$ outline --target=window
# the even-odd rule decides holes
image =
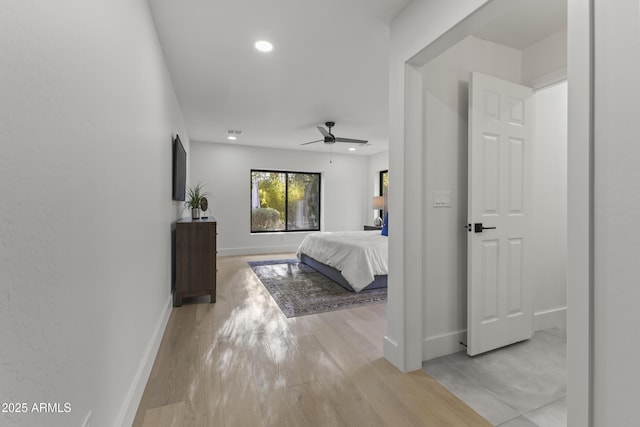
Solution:
[[[385,209],[380,211],[380,217],[384,219],[384,215],[388,202],[388,196],[389,180],[388,182],[389,177],[388,170],[380,171],[379,180],[380,180],[379,185],[380,196],[383,196]]]
[[[319,173],[288,172],[263,170],[251,170],[251,232],[261,232],[320,231],[320,190],[321,178]]]

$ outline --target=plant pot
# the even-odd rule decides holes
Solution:
[[[192,219],[200,219],[200,209],[198,208],[192,208],[191,212],[192,214]]]

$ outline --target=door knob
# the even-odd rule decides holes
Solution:
[[[484,230],[489,229],[496,229],[496,227],[484,227],[482,223],[475,223],[474,226],[474,232],[476,233],[480,233]]]

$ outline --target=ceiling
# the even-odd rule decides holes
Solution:
[[[524,49],[548,36],[566,28],[567,18],[567,2],[563,0],[505,0],[500,3],[499,11],[494,8],[488,12],[492,15],[482,20],[482,25],[474,33],[475,37],[507,46],[517,49]],[[482,15],[482,9],[475,14]]]
[[[369,140],[368,146],[358,146],[354,154],[371,155],[388,149],[388,70],[389,24],[411,0],[182,0],[148,0],[190,138],[194,141],[212,142],[326,152],[329,148],[323,143],[300,145],[322,138],[315,126],[324,126],[325,121],[335,121],[334,136]],[[566,18],[566,3],[558,0],[522,0],[519,7],[513,7],[484,28],[476,37],[520,48],[540,39]],[[259,39],[269,40],[275,46],[271,53],[259,53],[252,45]],[[243,130],[236,141],[227,140],[226,129]],[[337,143],[332,146],[333,152],[345,152],[353,144]],[[557,3],[565,3],[565,18],[557,17]],[[519,28],[521,36],[513,37],[513,27]],[[540,8],[545,3],[550,9]]]
[[[317,140],[322,136],[315,127],[335,120],[334,136],[369,140],[371,145],[359,147],[357,153],[369,155],[387,149],[388,129],[388,68],[389,24],[411,0],[180,0],[149,0],[151,10],[185,120],[190,140],[227,143],[226,129],[243,130],[235,144],[327,151],[327,146],[322,143],[300,146],[306,142]],[[259,52],[252,46],[259,38],[273,42],[274,50],[267,54]],[[347,143],[337,143],[332,147],[335,153],[346,149]]]

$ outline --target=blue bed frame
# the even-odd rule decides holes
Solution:
[[[322,263],[305,254],[300,254],[300,261],[316,270],[327,277],[339,284],[348,291],[355,292],[355,291],[343,276],[340,271],[332,267]],[[375,275],[373,281],[362,290],[365,290],[383,288],[387,288],[387,275]]]

